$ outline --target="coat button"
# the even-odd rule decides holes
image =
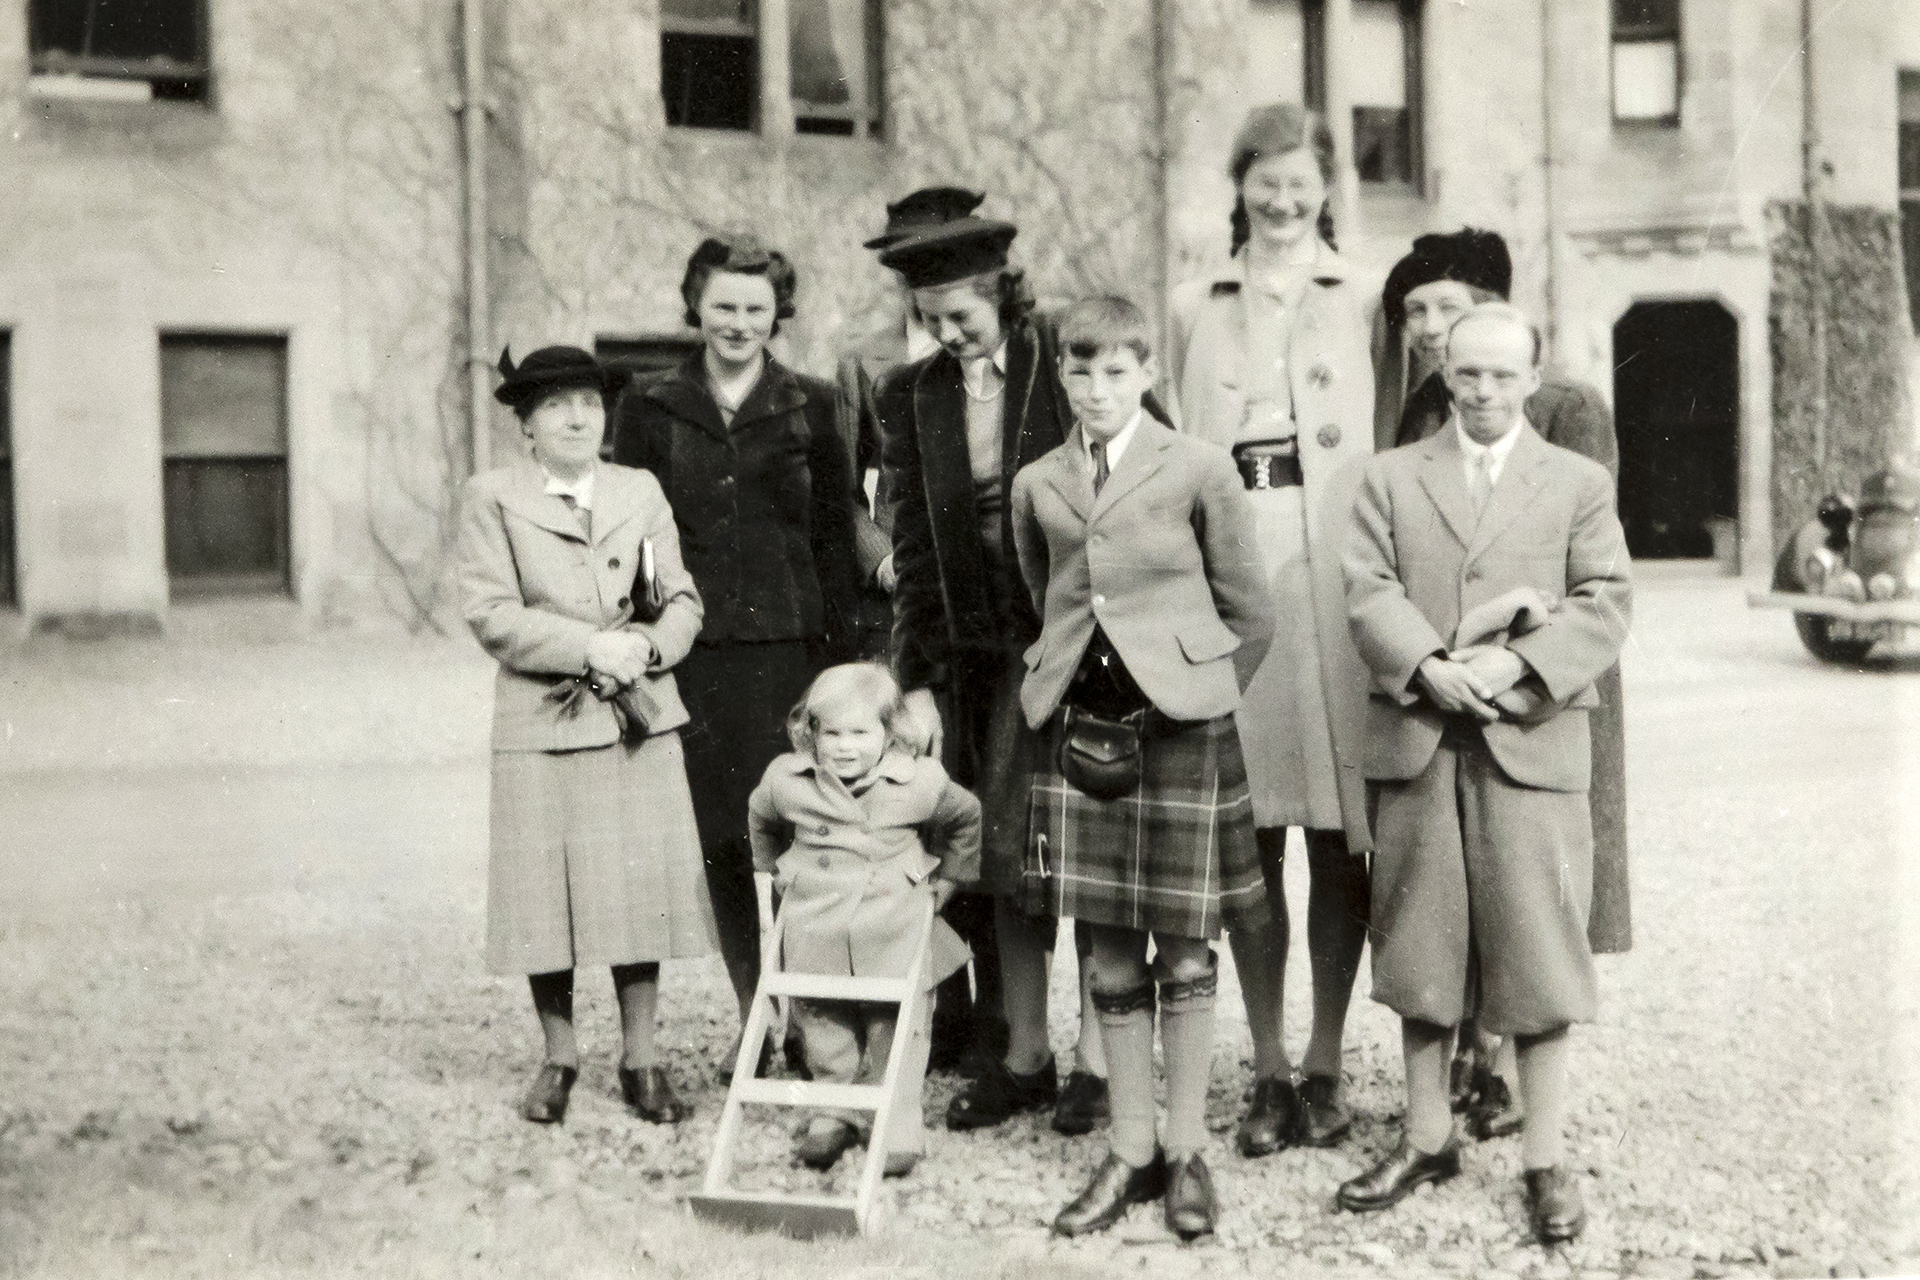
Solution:
[[[821,854],[818,860],[818,864],[822,869],[826,869],[830,868],[830,857],[826,854]]]
[[[817,829],[817,833],[822,836],[830,835],[830,827],[825,824],[821,824]]]
[[[1340,444],[1342,437],[1342,432],[1336,424],[1328,424],[1319,429],[1316,439],[1323,448],[1333,449]]]
[[[1308,379],[1315,388],[1325,388],[1330,384],[1333,378],[1333,369],[1325,363],[1317,363],[1309,370]]]
[[[623,609],[627,608],[630,602],[628,597],[622,596],[617,603],[617,607]]]
[[[1476,582],[1480,580],[1482,576],[1481,570],[1474,568],[1468,570],[1465,574],[1465,580],[1468,582]]]
[[[608,559],[608,568],[617,570],[620,566],[620,560],[616,557]]]

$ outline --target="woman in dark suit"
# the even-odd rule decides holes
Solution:
[[[769,762],[788,748],[784,718],[818,671],[851,655],[847,610],[857,596],[852,468],[837,428],[833,386],[790,370],[768,354],[767,343],[794,312],[795,274],[786,257],[745,237],[706,239],[690,257],[682,284],[687,322],[701,331],[705,348],[663,377],[628,388],[616,410],[613,459],[654,473],[672,505],[688,567],[708,608],[704,628],[680,671],[680,687],[692,720],[686,732],[687,766],[722,950],[744,1023],[760,972],[759,917],[747,827],[748,798]]]
[[[688,720],[673,677],[701,626],[701,601],[682,563],[673,515],[654,477],[596,460],[604,428],[604,372],[586,351],[549,346],[513,366],[503,353],[498,398],[516,409],[532,457],[473,477],[464,489],[458,565],[464,616],[481,644],[498,662],[492,733],[487,963],[494,973],[527,973],[546,1044],[546,1060],[521,1107],[527,1120],[561,1122],[579,1066],[572,1017],[573,970],[583,964],[610,964],[624,1028],[619,1077],[625,1100],[645,1119],[671,1124],[687,1115],[657,1060],[653,1040],[659,959],[710,954],[715,938],[678,731]],[[654,621],[636,621],[635,579],[650,551],[659,599]],[[600,700],[622,686],[633,686],[620,700]]]

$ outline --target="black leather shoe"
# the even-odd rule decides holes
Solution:
[[[521,1108],[522,1115],[531,1122],[545,1124],[557,1124],[563,1121],[568,1107],[570,1091],[577,1078],[577,1068],[546,1062],[541,1068],[523,1100]]]
[[[1570,1241],[1579,1235],[1585,1226],[1586,1214],[1578,1185],[1570,1171],[1563,1166],[1527,1170],[1524,1177],[1530,1223],[1540,1242],[1548,1244]]]
[[[1300,1132],[1301,1118],[1300,1098],[1290,1078],[1277,1075],[1256,1080],[1249,1109],[1236,1134],[1236,1145],[1242,1155],[1251,1158],[1263,1157],[1289,1146]]]
[[[796,1146],[795,1153],[800,1162],[810,1168],[823,1171],[830,1169],[845,1151],[859,1144],[859,1134],[853,1125],[845,1120],[821,1117],[806,1128]]]
[[[1510,1090],[1502,1077],[1489,1073],[1477,1091],[1476,1096],[1466,1113],[1467,1128],[1475,1138],[1484,1141],[1520,1133],[1524,1127],[1524,1116],[1514,1110]]]
[[[1055,1131],[1068,1136],[1077,1136],[1089,1133],[1110,1117],[1108,1082],[1088,1072],[1074,1070],[1058,1093],[1051,1124]]]
[[[804,1043],[797,1029],[790,1027],[786,1034],[782,1046],[782,1054],[786,1071],[790,1075],[802,1081],[811,1081],[813,1077],[805,1058]]]
[[[620,1067],[617,1072],[624,1102],[641,1118],[658,1124],[675,1124],[691,1115],[694,1109],[676,1096],[663,1069],[656,1065],[637,1069]]]
[[[1418,1152],[1404,1137],[1396,1149],[1365,1174],[1341,1184],[1336,1199],[1342,1208],[1356,1212],[1384,1210],[1398,1203],[1423,1183],[1438,1182],[1454,1177],[1460,1170],[1459,1140],[1451,1136],[1442,1150],[1432,1154]]]
[[[1341,1098],[1340,1082],[1334,1077],[1326,1075],[1309,1075],[1298,1091],[1301,1117],[1300,1142],[1315,1147],[1330,1147],[1336,1145],[1350,1130],[1353,1117]]]
[[[1216,1200],[1210,1174],[1197,1151],[1170,1169],[1164,1200],[1165,1221],[1169,1230],[1185,1241],[1213,1232],[1216,1212]]]
[[[1167,1193],[1168,1169],[1163,1152],[1157,1151],[1148,1166],[1136,1167],[1110,1152],[1097,1170],[1087,1188],[1061,1211],[1052,1224],[1053,1235],[1072,1237],[1104,1229],[1120,1219],[1131,1205],[1149,1202]]]
[[[995,1126],[1021,1111],[1045,1109],[1055,1102],[1058,1090],[1057,1067],[1051,1058],[1039,1071],[1024,1075],[1017,1075],[1008,1070],[1002,1061],[994,1059],[980,1077],[969,1084],[949,1105],[945,1121],[950,1130],[967,1131]]]

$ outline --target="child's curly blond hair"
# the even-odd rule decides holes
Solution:
[[[815,737],[821,715],[832,708],[851,704],[873,710],[888,733],[888,744],[916,754],[916,745],[909,735],[910,721],[900,687],[888,669],[871,662],[857,662],[832,666],[819,674],[787,716],[786,731],[795,751],[811,755],[815,754]]]

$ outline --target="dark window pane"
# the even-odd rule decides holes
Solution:
[[[1920,122],[1902,121],[1898,128],[1898,185],[1903,189],[1920,188]]]
[[[1613,25],[1616,35],[1624,34],[1667,35],[1677,34],[1679,19],[1679,0],[1612,0]]]
[[[284,456],[286,451],[286,372],[284,339],[266,338],[168,336],[161,340],[161,376],[163,453],[166,457],[197,456]]]
[[[1408,112],[1403,109],[1354,107],[1354,149],[1357,174],[1361,181],[1407,183],[1412,179]]]
[[[662,35],[662,88],[668,125],[743,130],[753,129],[758,92],[758,59],[755,39],[667,32]]]
[[[1904,270],[1912,323],[1916,331],[1920,331],[1920,200],[1901,200],[1900,221]]]
[[[287,520],[287,467],[283,459],[180,459],[164,463],[164,489],[167,569],[176,587],[190,590],[282,590],[288,585]]]
[[[197,63],[203,55],[199,29],[201,0],[30,0],[30,40],[34,54],[55,51],[76,56],[139,60],[160,57],[183,63]]]

